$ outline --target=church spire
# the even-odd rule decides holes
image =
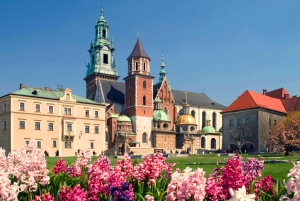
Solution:
[[[159,83],[161,83],[166,75],[166,72],[164,68],[165,67],[164,60],[164,56],[162,55],[161,61],[162,61],[161,65],[161,69],[159,75],[160,75],[159,78]]]

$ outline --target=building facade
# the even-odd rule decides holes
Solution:
[[[20,83],[20,89],[5,96],[0,97],[0,120],[2,123],[2,127],[0,130],[0,147],[3,147],[7,153],[13,150],[22,148],[25,145],[34,141],[38,149],[48,152],[50,156],[54,156],[54,153],[58,150],[60,156],[74,156],[78,150],[84,151],[88,149],[98,154],[105,150],[105,106],[101,104],[73,94],[71,88],[52,90],[47,87],[44,89],[30,87],[26,87]]]

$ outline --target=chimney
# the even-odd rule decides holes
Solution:
[[[22,83],[20,83],[19,88],[20,89],[24,88],[24,84]]]
[[[46,91],[50,91],[50,87],[45,87],[45,89]]]
[[[267,91],[267,89],[263,89],[263,95],[266,95]]]
[[[289,98],[289,94],[284,94],[284,99],[288,99]]]
[[[298,96],[298,95],[294,95],[293,98],[299,97]]]

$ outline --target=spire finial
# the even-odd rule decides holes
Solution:
[[[103,6],[101,6],[101,16],[103,16],[104,12]]]
[[[187,105],[187,92],[185,92],[185,102]]]
[[[137,35],[139,39],[139,31],[137,31]]]
[[[161,67],[162,67],[166,66],[164,65],[164,61],[163,50],[162,51],[162,55],[161,62],[162,60]]]

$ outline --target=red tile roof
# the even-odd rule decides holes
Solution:
[[[295,111],[299,111],[300,109],[300,97],[294,97],[292,98],[286,99],[282,99],[282,102],[287,112]]]
[[[248,90],[246,90],[243,94],[236,99],[231,105],[221,112],[221,113],[225,113],[229,112],[242,110],[256,108],[263,108],[267,109],[284,113],[286,113],[286,111],[280,99],[273,98],[259,93]]]
[[[286,93],[287,95],[288,93],[288,98],[292,98],[291,97],[287,91],[283,88],[279,88],[279,89],[274,90],[266,93],[266,95],[271,97],[279,99],[283,99]]]

